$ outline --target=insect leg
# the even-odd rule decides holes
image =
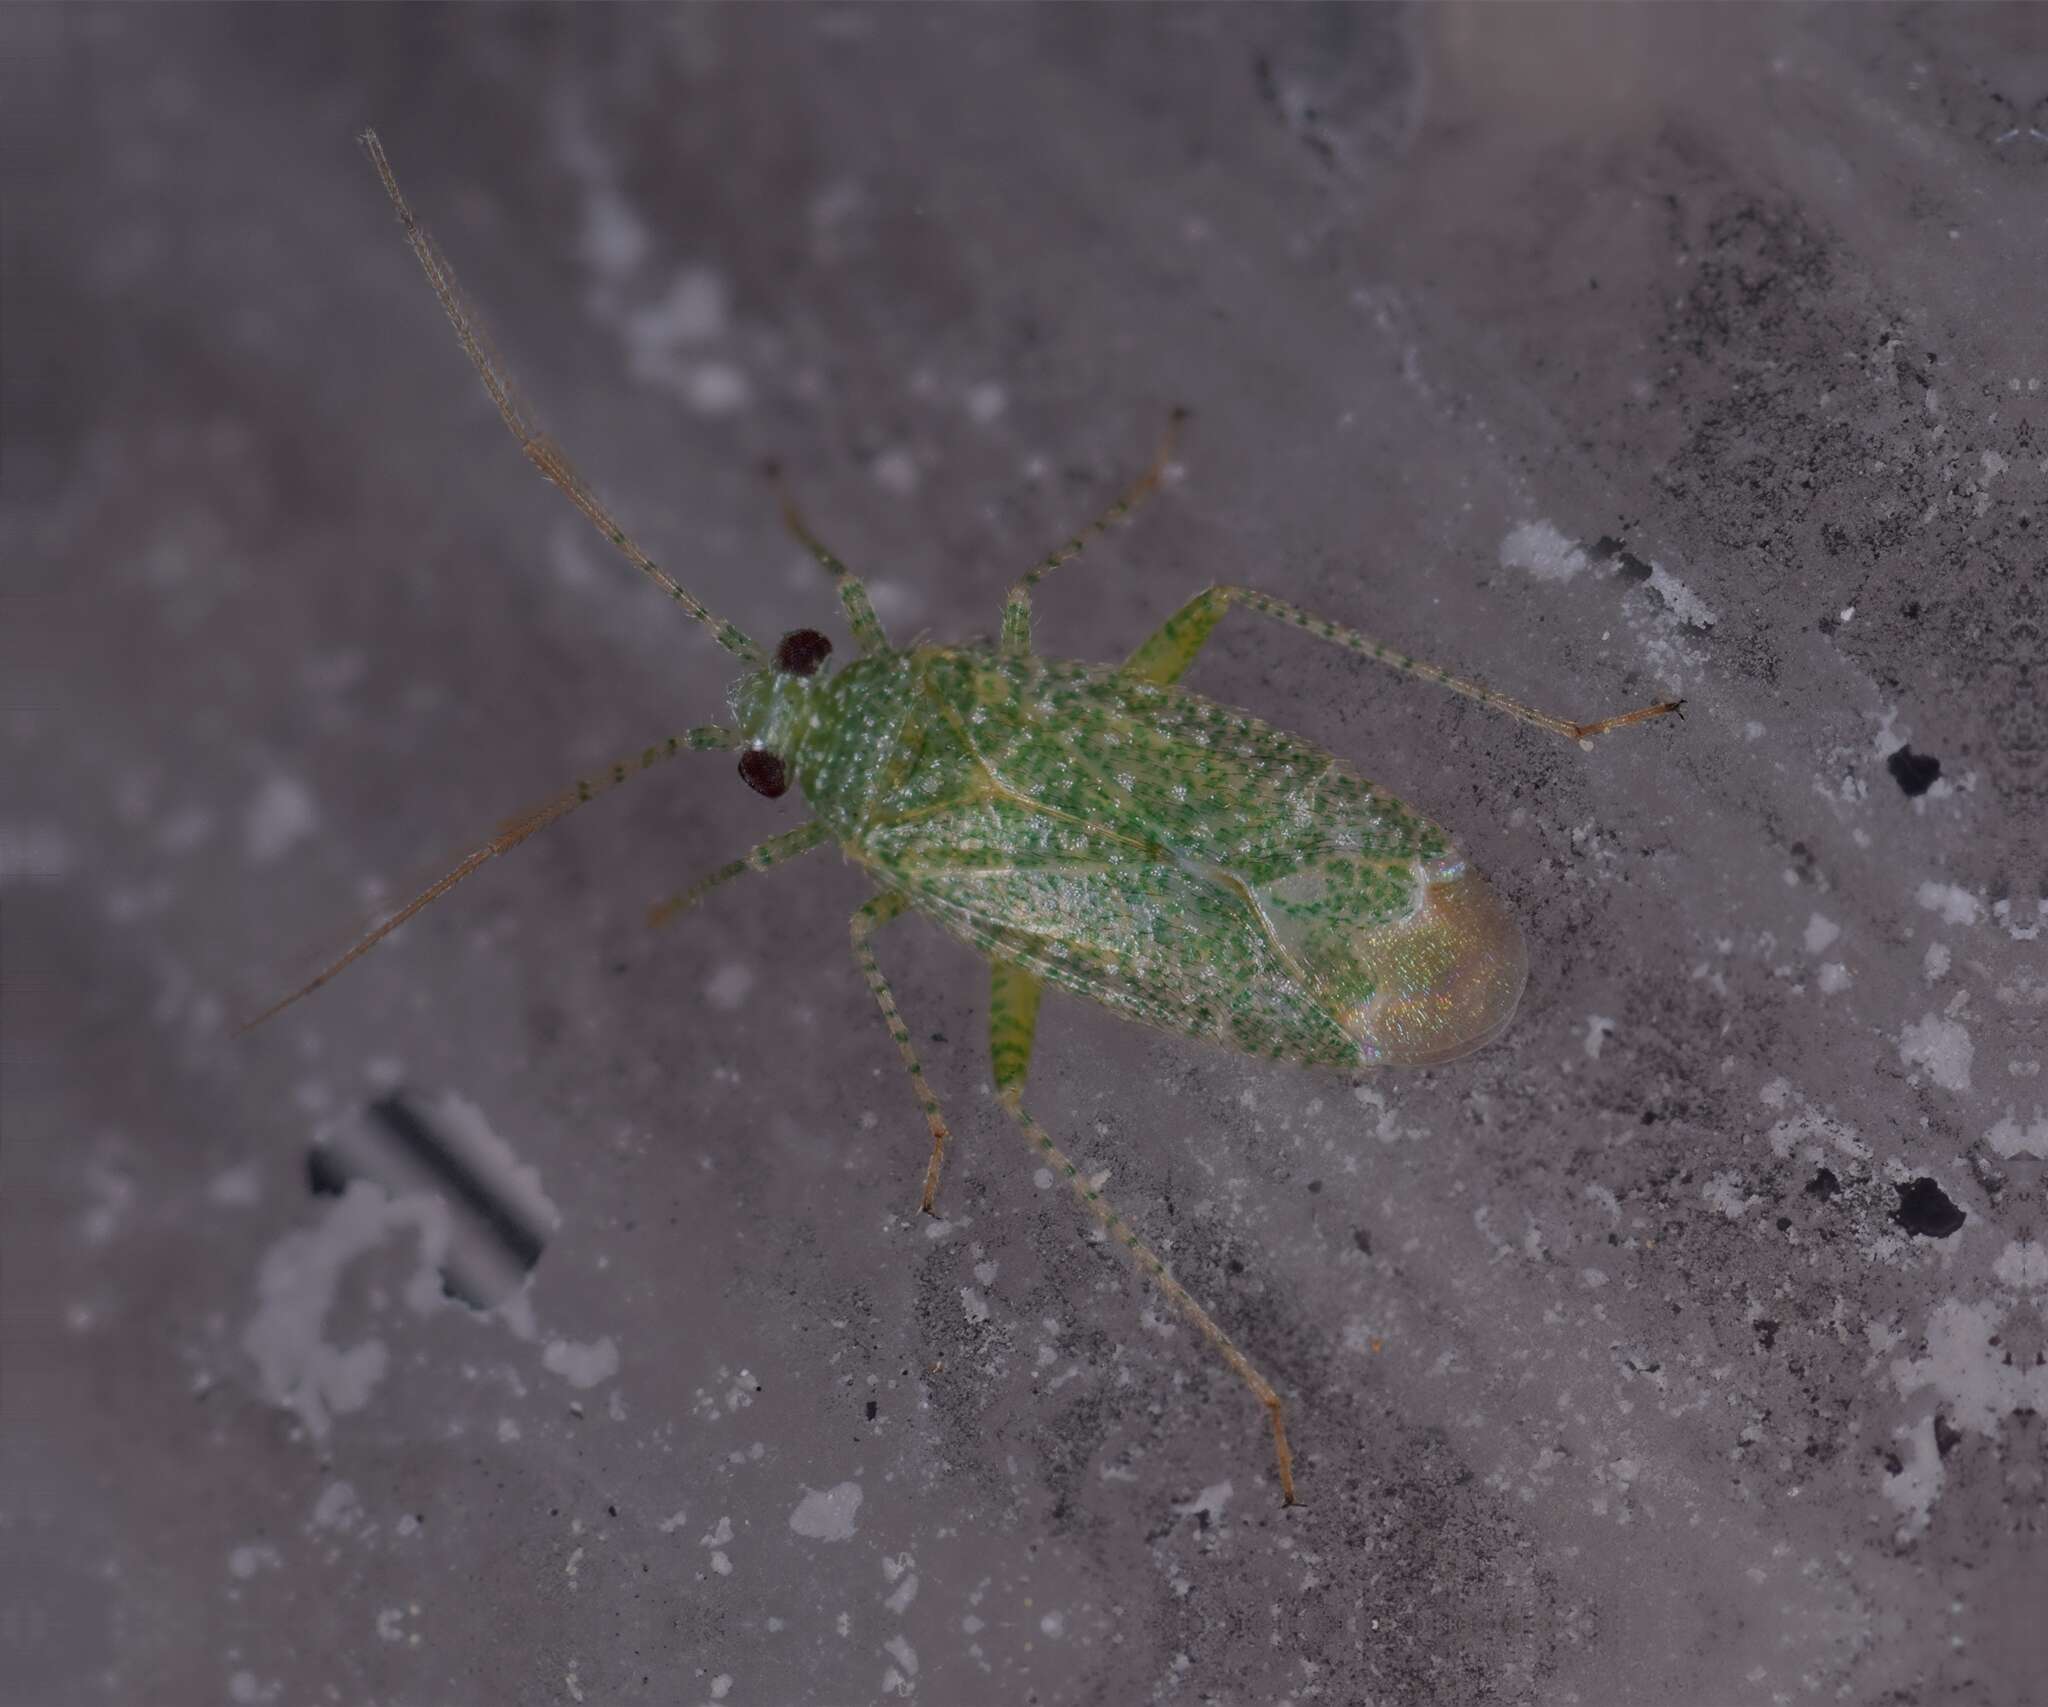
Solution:
[[[1102,536],[1156,490],[1172,457],[1180,426],[1187,416],[1186,409],[1174,408],[1154,458],[1144,473],[1101,515],[1079,531],[1016,581],[1008,593],[1002,616],[1001,651],[1021,657],[1031,651],[1031,590],[1045,574],[1083,553],[1090,538]]]
[[[461,292],[445,257],[412,212],[374,131],[365,131],[360,139],[395,210],[408,241],[485,388],[529,461],[558,486],[606,539],[696,620],[711,630],[722,648],[752,664],[766,664],[766,654],[738,627],[715,616],[650,559],[620,528],[553,440],[542,429],[513,382],[480,319]]]
[[[834,580],[842,604],[862,655],[889,651],[889,643],[862,582],[809,529],[782,479],[779,466],[771,462],[764,469],[778,496],[783,524]]]
[[[737,730],[710,724],[668,738],[583,779],[535,807],[505,821],[491,840],[472,851],[433,884],[385,919],[305,983],[240,1026],[237,1033],[249,1031],[325,984],[383,939],[495,857],[505,853],[585,803],[626,781],[628,777],[687,750],[730,750],[743,739]]]
[[[710,890],[748,871],[762,871],[816,847],[829,838],[823,824],[813,821],[762,842],[740,857],[721,866],[679,894],[652,906],[647,920],[651,927],[661,927],[696,905]]]
[[[995,1083],[999,1095],[1014,1089],[1020,1094],[1028,1071],[1043,985],[1041,978],[1025,969],[1005,961],[991,960],[990,1050]]]
[[[1586,724],[1543,712],[1496,691],[1288,603],[1248,587],[1220,585],[1199,592],[1133,653],[1122,669],[1128,675],[1163,684],[1179,679],[1226,611],[1234,604],[1377,660],[1398,671],[1437,684],[1515,718],[1582,743],[1609,731],[1676,712],[1684,702],[1670,699]]]
[[[950,1136],[937,1099],[931,1091],[888,984],[866,939],[875,931],[901,914],[909,904],[902,894],[892,891],[879,895],[855,911],[850,924],[854,956],[881,1009],[887,1027],[900,1052],[934,1141],[920,1201],[921,1212],[932,1214],[946,1147]]]
[[[1138,1267],[1197,1328],[1267,1410],[1274,1441],[1277,1468],[1284,1504],[1297,1504],[1292,1473],[1293,1456],[1286,1434],[1283,1403],[1271,1385],[1237,1348],[1226,1333],[1170,1273],[1162,1261],[1145,1245],[1021,1104],[1022,1063],[1014,1081],[1000,1090],[1000,1099],[1038,1154],[1071,1186],[1090,1215],[1100,1224],[1108,1238],[1127,1252]]]

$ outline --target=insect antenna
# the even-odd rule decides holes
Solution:
[[[721,647],[753,666],[767,663],[762,649],[736,625],[719,618],[668,575],[618,525],[550,436],[545,433],[516,387],[480,319],[460,291],[450,264],[410,209],[375,131],[364,131],[360,139],[392,203],[408,241],[485,388],[527,458],[568,497],[605,538],[697,621],[712,631]]]
[[[739,731],[712,724],[695,728],[648,747],[631,758],[615,761],[609,768],[585,777],[543,802],[504,821],[490,840],[470,852],[431,884],[377,924],[306,981],[237,1027],[237,1037],[259,1026],[329,982],[377,944],[491,860],[507,852],[576,809],[635,775],[686,750],[730,750],[742,743]]]

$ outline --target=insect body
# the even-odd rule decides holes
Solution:
[[[1217,622],[1233,605],[1298,627],[1576,740],[1677,709],[1670,701],[1588,725],[1550,716],[1246,587],[1207,588],[1117,667],[1045,660],[1031,651],[1031,589],[1158,485],[1173,439],[1117,504],[1016,582],[994,646],[891,648],[860,583],[785,504],[785,520],[835,580],[860,656],[828,672],[829,639],[809,628],[786,634],[772,655],[686,593],[626,538],[518,399],[439,253],[413,218],[374,135],[364,142],[446,312],[521,447],[612,542],[749,668],[730,692],[731,721],[668,738],[516,819],[276,1009],[311,991],[479,866],[627,776],[685,750],[736,749],[742,778],[764,795],[799,788],[814,815],[654,910],[658,922],[689,908],[720,883],[830,843],[870,875],[880,892],[852,917],[852,949],[896,1042],[933,1138],[921,1205],[932,1210],[949,1135],[869,939],[907,909],[925,914],[990,961],[993,1078],[1003,1107],[1104,1228],[1206,1336],[1269,1411],[1282,1498],[1294,1503],[1291,1453],[1278,1394],[1062,1152],[1022,1103],[1040,997],[1046,983],[1151,1026],[1259,1056],[1338,1068],[1448,1061],[1493,1039],[1510,1020],[1526,978],[1527,954],[1514,919],[1441,829],[1315,745],[1175,685]]]

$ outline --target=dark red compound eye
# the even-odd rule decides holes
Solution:
[[[743,753],[738,766],[740,775],[752,789],[766,797],[775,798],[785,793],[789,785],[786,768],[782,759],[777,755],[762,749],[749,749]]]
[[[800,629],[786,634],[779,643],[775,657],[776,668],[782,672],[806,677],[815,673],[832,651],[832,643],[829,637],[818,631],[810,629]]]

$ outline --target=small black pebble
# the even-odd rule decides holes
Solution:
[[[1840,1183],[1834,1172],[1829,1168],[1821,1167],[1805,1188],[1806,1193],[1825,1199],[1832,1198],[1840,1189]]]
[[[309,1152],[307,1158],[307,1184],[310,1194],[317,1196],[340,1196],[345,1192],[348,1182],[346,1171],[335,1161],[324,1145],[315,1145]]]
[[[1353,1236],[1355,1246],[1361,1253],[1369,1256],[1371,1252],[1371,1244],[1369,1234],[1363,1229],[1355,1229]]]
[[[865,1403],[865,1413],[866,1419],[871,1421],[876,1418],[878,1411],[878,1401],[870,1400]]]
[[[1886,761],[1888,770],[1903,792],[1910,797],[1924,795],[1941,774],[1941,760],[1931,755],[1915,754],[1908,744],[1893,752]]]
[[[1949,1198],[1932,1178],[1923,1176],[1908,1183],[1895,1186],[1900,1203],[1892,1219],[1908,1233],[1920,1237],[1947,1238],[1960,1229],[1967,1219],[1966,1213]]]

